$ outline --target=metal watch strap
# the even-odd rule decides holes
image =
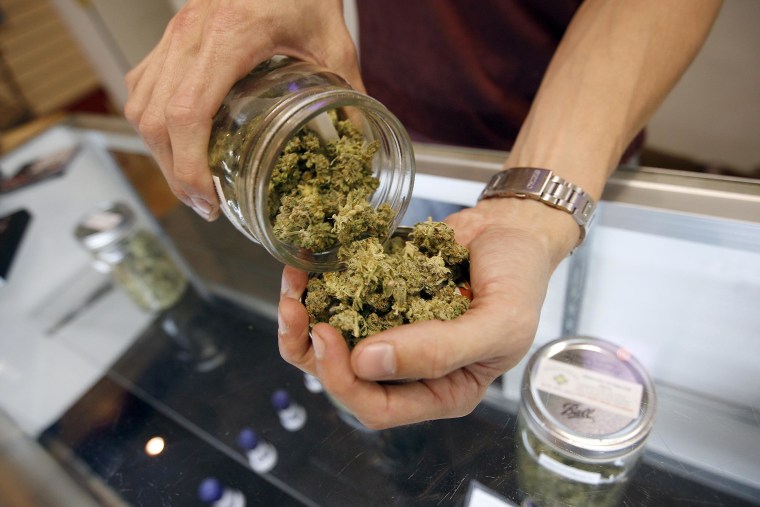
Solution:
[[[513,197],[534,199],[555,208],[568,212],[579,226],[580,230],[579,245],[583,242],[591,222],[596,204],[581,187],[573,184],[554,174],[551,170],[531,167],[516,167],[501,171],[494,175],[481,194],[478,200],[495,197]]]

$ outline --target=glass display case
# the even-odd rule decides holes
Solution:
[[[282,266],[223,220],[207,223],[182,206],[156,220],[123,176],[112,152],[125,151],[149,156],[140,141],[124,125],[70,121],[49,130],[0,160],[4,175],[30,159],[75,145],[81,148],[62,176],[0,197],[0,216],[25,207],[32,217],[6,285],[0,289],[0,406],[31,440],[36,440],[95,501],[103,505],[366,505],[537,505],[531,492],[521,490],[516,449],[517,411],[525,360],[490,387],[483,402],[469,416],[380,431],[369,431],[335,407],[314,380],[283,361],[278,354],[276,309]],[[642,168],[620,168],[611,178],[587,243],[559,266],[549,286],[534,349],[561,336],[582,335],[613,341],[636,356],[654,381],[658,403],[653,429],[640,462],[627,483],[619,505],[760,505],[760,340],[760,182]],[[154,232],[188,280],[189,290],[169,309],[142,310],[105,274],[99,273],[73,233],[85,213],[107,201],[129,205],[141,227]],[[455,206],[473,205],[484,184],[501,166],[505,153],[416,144],[417,171],[414,197]],[[304,419],[295,430],[282,422],[281,411],[300,406]]]

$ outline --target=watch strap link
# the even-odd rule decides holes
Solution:
[[[495,197],[507,197],[530,198],[569,213],[578,225],[580,230],[579,245],[584,241],[596,204],[592,198],[580,187],[556,175],[550,170],[541,168],[525,167],[517,167],[501,171],[494,176],[480,195],[479,200]]]

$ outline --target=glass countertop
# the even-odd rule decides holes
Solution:
[[[483,401],[470,416],[381,431],[369,431],[335,405],[313,380],[279,358],[276,314],[281,266],[224,220],[207,224],[182,206],[156,220],[119,171],[115,150],[149,155],[136,137],[120,127],[72,122],[55,127],[0,160],[4,171],[44,152],[76,144],[82,150],[64,176],[0,199],[0,216],[23,206],[31,210],[33,222],[7,286],[0,288],[0,406],[102,505],[204,505],[197,492],[203,481],[213,477],[230,495],[237,491],[251,505],[528,505],[529,493],[520,489],[515,436],[523,362],[492,385]],[[656,422],[641,462],[628,482],[620,505],[760,505],[760,379],[754,358],[760,356],[760,313],[754,310],[760,300],[760,184],[752,181],[703,177],[668,171],[620,168],[612,177],[589,241],[562,264],[551,280],[534,348],[562,335],[587,335],[607,339],[627,348],[641,361],[655,380],[658,398]],[[96,203],[117,198],[133,206],[143,227],[157,233],[189,278],[192,286],[174,307],[161,312],[141,312],[120,290],[92,268],[89,258],[71,235],[77,220]],[[483,183],[500,165],[503,153],[418,145],[417,197],[456,206],[473,204]],[[277,463],[266,472],[255,472],[238,435],[249,428],[277,450]],[[295,432],[284,428],[270,399],[281,388],[306,412],[306,423]],[[75,316],[50,335],[50,326],[75,309]],[[167,319],[192,323],[178,330],[167,324]]]

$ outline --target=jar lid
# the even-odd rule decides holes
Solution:
[[[76,238],[90,251],[96,251],[115,243],[126,237],[132,229],[135,223],[135,215],[127,204],[120,202],[108,202],[100,205],[95,209],[87,213],[80,221],[76,228],[75,233]]]
[[[654,385],[644,368],[626,349],[604,340],[582,336],[563,338],[547,343],[531,356],[526,368],[523,380],[521,406],[526,422],[537,437],[561,451],[590,460],[622,457],[636,450],[643,445],[653,425],[656,408],[656,398]]]

